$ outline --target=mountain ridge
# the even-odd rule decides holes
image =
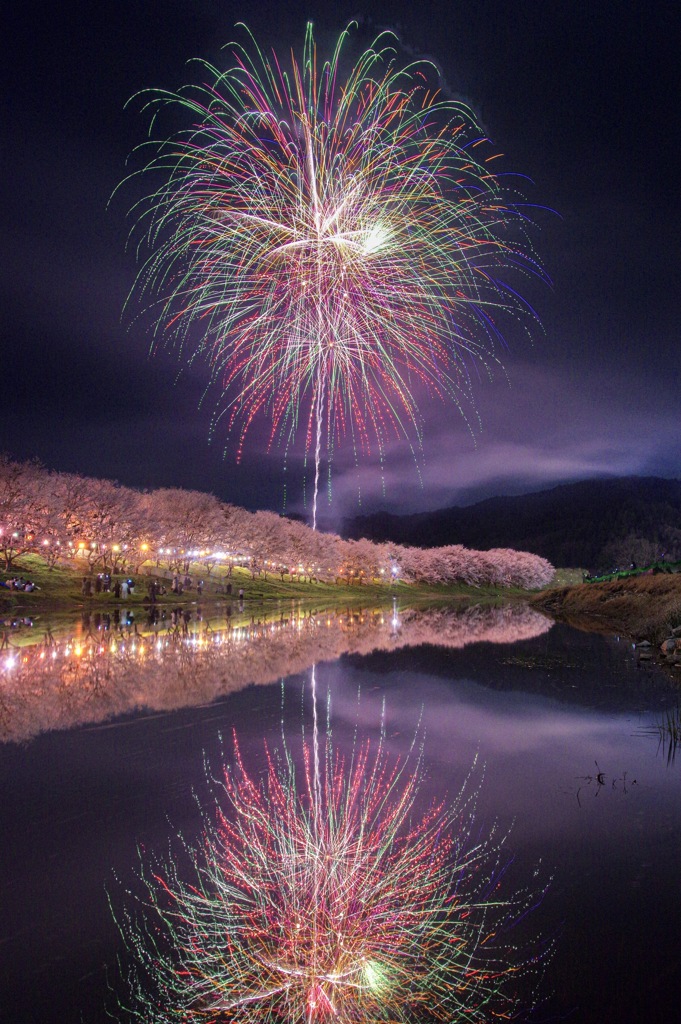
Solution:
[[[558,567],[579,567],[602,571],[634,562],[640,565],[664,555],[673,560],[681,560],[681,480],[656,477],[631,476],[589,480],[566,484],[528,494],[488,498],[468,506],[454,506],[429,512],[400,515],[383,511],[344,520],[342,531],[344,536],[419,546],[459,544],[478,549],[505,547],[528,551],[546,558]]]

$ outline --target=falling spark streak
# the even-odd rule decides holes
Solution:
[[[418,458],[424,432],[418,403],[424,394],[453,401],[462,413],[474,409],[469,367],[476,361],[490,372],[503,339],[502,322],[513,316],[530,325],[537,317],[505,276],[544,276],[530,243],[520,198],[487,168],[483,135],[466,105],[443,98],[433,86],[438,74],[428,61],[399,67],[390,33],[380,34],[342,80],[340,69],[351,28],[341,33],[331,61],[318,61],[312,26],[308,25],[301,63],[292,53],[288,70],[256,47],[230,43],[232,62],[224,72],[200,61],[207,83],[173,92],[159,90],[143,93],[154,131],[165,108],[178,107],[192,118],[191,126],[165,140],[146,142],[154,153],[138,174],[162,184],[132,207],[138,251],[146,251],[133,292],[150,305],[156,325],[154,338],[175,346],[188,363],[205,356],[219,396],[210,434],[226,419],[227,432],[237,431],[237,461],[256,417],[269,417],[271,443],[289,450],[304,423],[305,454],[315,450],[313,517],[315,524],[321,459],[349,440],[357,458],[377,450],[382,462],[389,440],[405,438]]]
[[[320,379],[318,382],[318,400],[320,408],[316,417],[316,435],[315,458],[315,469],[313,499],[312,516],[312,529],[316,531],[317,515],[317,504],[319,485],[319,480],[321,457],[321,440],[322,428],[323,406],[323,387]]]

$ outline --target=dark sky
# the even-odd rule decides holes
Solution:
[[[301,507],[301,453],[281,454],[264,452],[256,431],[238,467],[232,443],[207,442],[214,395],[198,408],[208,374],[200,365],[187,372],[170,353],[149,357],[149,333],[120,315],[136,272],[135,254],[126,250],[128,199],[110,196],[126,172],[126,159],[147,129],[138,104],[123,108],[130,95],[146,87],[177,88],[196,75],[186,60],[198,56],[220,61],[220,47],[235,37],[234,23],[245,20],[263,46],[299,47],[307,19],[315,21],[317,40],[332,39],[353,15],[372,19],[374,27],[394,27],[409,50],[436,58],[450,93],[470,103],[504,157],[504,169],[526,173],[528,201],[553,208],[558,215],[538,214],[536,244],[553,284],[531,291],[544,326],[531,345],[523,333],[509,333],[503,372],[474,384],[481,425],[471,434],[453,406],[426,403],[422,484],[410,452],[398,443],[387,451],[383,473],[375,461],[342,455],[334,470],[330,517],[364,511],[380,506],[396,511],[432,508],[603,475],[681,475],[681,375],[678,364],[679,242],[679,127],[678,42],[681,26],[677,4],[659,1],[436,0],[354,3],[237,3],[232,0],[97,0],[66,0],[43,7],[24,5],[4,34],[1,154],[2,222],[0,448],[19,458],[37,456],[50,468],[110,477],[132,486],[192,486],[252,508],[282,509],[285,478],[289,511]]]

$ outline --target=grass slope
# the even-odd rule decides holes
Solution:
[[[420,585],[401,582],[375,582],[351,585],[299,580],[268,575],[253,578],[248,570],[235,567],[230,579],[218,572],[206,577],[204,566],[191,566],[193,580],[205,579],[201,604],[238,599],[239,590],[244,589],[244,601],[321,600],[330,605],[352,601],[383,603],[395,596],[410,599],[430,598],[434,600],[462,599],[479,601],[528,596],[526,592],[516,588],[482,587],[477,588],[464,585]],[[22,576],[33,581],[39,589],[30,593],[0,588],[0,608],[29,610],[48,607],[105,609],[121,603],[132,606],[148,603],[147,586],[156,577],[168,590],[157,603],[170,604],[183,604],[199,600],[195,587],[179,596],[171,593],[169,575],[158,572],[151,566],[145,565],[135,577],[135,595],[124,600],[115,598],[113,592],[96,594],[86,599],[82,594],[83,565],[74,564],[55,566],[52,570],[38,555],[25,555],[15,563],[10,574],[0,572],[0,580],[12,576]],[[231,599],[223,591],[228,582],[232,585]]]

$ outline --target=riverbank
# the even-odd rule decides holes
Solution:
[[[109,591],[97,592],[94,585],[96,578],[77,564],[58,564],[51,568],[37,555],[25,555],[14,563],[11,573],[0,574],[2,582],[10,576],[19,576],[32,581],[37,587],[32,592],[0,588],[0,613],[31,612],[46,609],[105,611],[116,606],[136,607],[149,604],[152,600],[150,588],[155,581],[159,588],[158,602],[168,605],[199,601],[204,607],[216,602],[238,601],[243,591],[243,601],[259,603],[286,600],[323,602],[330,605],[352,601],[384,603],[394,597],[412,600],[456,600],[493,601],[527,597],[529,592],[518,588],[487,585],[476,587],[460,584],[418,584],[395,580],[386,581],[374,580],[348,584],[287,577],[283,579],[272,573],[253,576],[249,570],[234,565],[229,575],[219,571],[206,575],[204,566],[190,566],[191,585],[180,594],[172,592],[172,576],[146,564],[134,576],[134,593],[124,598],[114,592],[115,581],[129,578],[130,574],[115,578]],[[572,582],[572,577],[560,571],[558,583]],[[83,578],[89,578],[88,594],[83,593]],[[200,594],[198,586],[200,579],[203,583]]]
[[[646,576],[632,576],[601,583],[591,583],[572,586],[551,587],[530,597],[532,607],[558,620],[583,630],[625,635],[638,642],[647,641],[654,645],[661,645],[681,623],[681,574],[661,574]]]

